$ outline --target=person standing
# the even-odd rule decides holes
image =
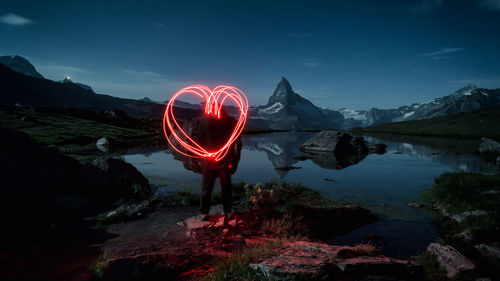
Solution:
[[[206,158],[202,160],[202,169],[203,177],[200,198],[201,221],[207,221],[209,217],[209,212],[211,201],[212,193],[216,179],[219,178],[221,187],[221,194],[223,206],[223,211],[227,219],[233,219],[232,206],[232,190],[231,175],[235,173],[240,159],[242,146],[241,138],[239,136],[229,148],[225,156],[217,162],[212,158]],[[237,121],[222,110],[220,119],[212,115],[204,117],[201,125],[200,144],[208,151],[217,151],[226,143],[234,129]]]

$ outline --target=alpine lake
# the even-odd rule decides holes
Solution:
[[[436,177],[446,172],[476,172],[488,174],[499,171],[499,166],[495,163],[485,161],[476,153],[480,140],[454,139],[389,135],[363,136],[370,143],[383,143],[387,145],[387,152],[383,154],[369,154],[359,162],[346,167],[340,167],[312,159],[303,160],[303,154],[298,148],[316,132],[281,132],[242,136],[243,146],[237,172],[232,177],[233,183],[242,182],[250,184],[278,181],[297,183],[319,191],[324,196],[334,201],[355,204],[368,209],[379,217],[379,221],[358,228],[347,235],[332,237],[332,242],[338,245],[370,242],[380,248],[383,254],[396,257],[408,258],[426,249],[428,244],[435,241],[439,234],[433,220],[433,215],[425,208],[411,207],[407,204],[421,202],[423,192],[432,186]],[[175,160],[170,150],[154,148],[136,148],[125,152],[124,159],[133,165],[158,187],[157,195],[178,190],[188,191],[198,193],[201,187],[201,175],[185,169],[181,161]],[[281,167],[296,167],[290,170],[276,169]],[[219,186],[218,180],[214,192],[218,192]],[[373,240],[367,237],[378,237]]]

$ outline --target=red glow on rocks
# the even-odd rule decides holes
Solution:
[[[184,88],[174,94],[168,103],[165,112],[163,122],[163,127],[164,133],[171,147],[185,156],[197,158],[210,158],[219,161],[227,154],[230,146],[234,143],[241,133],[246,122],[248,107],[248,101],[244,93],[235,87],[223,85],[216,87],[212,90],[203,85],[193,85]],[[192,94],[206,101],[204,111],[205,116],[212,115],[217,118],[221,118],[221,112],[224,102],[229,98],[238,106],[240,113],[237,123],[232,133],[226,143],[218,151],[208,151],[191,138],[181,127],[177,121],[173,113],[173,106],[176,99],[183,94]],[[167,133],[167,128],[176,140],[187,152],[182,151],[171,142]],[[178,132],[174,129],[177,128]]]

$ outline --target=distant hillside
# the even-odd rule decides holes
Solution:
[[[23,57],[16,55],[11,55],[9,56],[0,56],[0,64],[2,64],[20,73],[37,78],[41,79],[45,79],[44,78],[35,68],[28,60]]]
[[[364,126],[377,125],[385,123],[425,119],[443,116],[460,112],[464,112],[482,109],[500,105],[500,89],[489,89],[479,88],[474,85],[470,84],[449,95],[437,98],[425,103],[415,103],[411,105],[390,109],[384,109],[372,108],[366,111],[361,111],[349,109],[341,109],[340,112],[347,118],[353,118],[358,122],[358,126]]]
[[[121,110],[129,114],[144,117],[149,117],[162,118],[165,110],[165,105],[131,99],[119,98],[107,95],[95,94],[89,90],[73,83],[61,83],[44,79],[39,79],[19,73],[0,63],[0,103],[12,104],[19,103],[24,105],[51,106],[62,106],[95,109],[107,111],[112,110]],[[176,115],[180,118],[191,118],[199,114],[196,110],[181,108],[176,108]]]
[[[462,112],[444,116],[429,119],[387,123],[370,127],[360,128],[354,128],[350,131],[364,133],[383,133],[407,135],[433,136],[446,137],[454,137],[473,138],[488,137],[500,139],[500,106],[496,106],[490,108],[482,109],[474,111]]]

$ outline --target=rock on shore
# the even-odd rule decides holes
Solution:
[[[319,243],[304,241],[286,242],[277,252],[277,254],[259,263],[249,264],[252,268],[260,270],[268,278],[275,280],[296,280],[293,278],[304,278],[302,280],[378,280],[395,280],[393,278],[407,280],[420,280],[423,275],[422,267],[418,264],[410,261],[395,259],[374,253],[364,253],[355,247],[349,246],[336,246],[323,243]]]
[[[500,154],[500,143],[497,142],[489,138],[483,137],[481,140],[478,151],[481,153],[487,153]]]
[[[435,255],[440,266],[444,268],[447,272],[446,276],[449,278],[453,278],[455,276],[459,273],[464,271],[468,271],[472,270],[476,268],[474,264],[470,260],[465,257],[453,247],[445,245],[441,245],[437,243],[431,243],[427,249],[431,254]]]
[[[310,158],[314,162],[321,167],[329,169],[341,169],[359,162],[365,158],[370,153],[377,153],[382,154],[386,152],[386,145],[382,144],[374,144],[366,142],[362,137],[356,137],[344,131],[321,131],[301,145],[300,150],[306,153],[306,157]]]

